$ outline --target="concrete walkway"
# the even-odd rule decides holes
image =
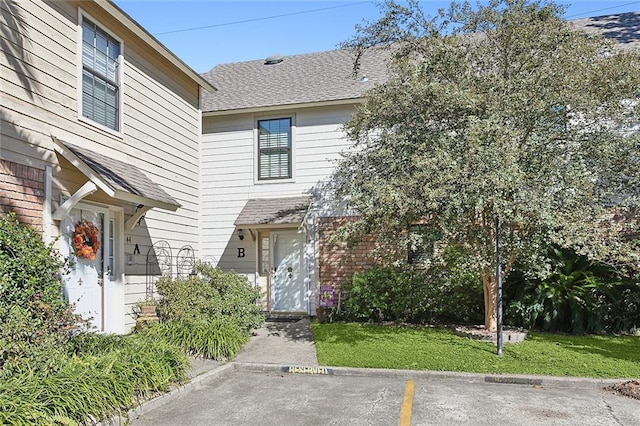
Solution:
[[[318,365],[314,343],[308,318],[293,322],[266,322],[255,334],[233,361],[240,363],[251,363],[268,364],[314,366]]]

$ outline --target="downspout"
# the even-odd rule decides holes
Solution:
[[[312,296],[313,292],[311,288],[310,269],[310,262],[309,255],[307,251],[307,244],[308,246],[307,238],[305,238],[304,248],[303,252],[304,272],[304,280],[306,285],[307,301],[307,314],[311,316],[312,302]],[[313,206],[313,199],[309,205],[298,230],[304,233],[305,237],[309,235],[309,229],[307,225],[307,221],[309,220],[311,210]],[[313,245],[314,257],[315,255],[315,238],[311,238]]]

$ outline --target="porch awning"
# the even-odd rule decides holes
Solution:
[[[94,184],[112,198],[133,204],[142,205],[148,208],[160,208],[172,211],[176,211],[181,205],[158,185],[146,176],[140,169],[135,166],[96,152],[60,140],[53,136],[54,150],[70,162]]]
[[[254,227],[257,225],[269,225],[276,224],[280,225],[291,224],[301,224],[310,206],[311,200],[311,196],[301,196],[297,197],[270,198],[258,199],[249,199],[246,203],[238,217],[234,223],[237,226]]]

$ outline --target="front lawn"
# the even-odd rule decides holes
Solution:
[[[426,370],[489,373],[498,373],[567,376],[603,378],[640,378],[640,337],[628,336],[617,337],[607,336],[574,336],[539,333],[530,333],[523,343],[505,344],[502,357],[497,357],[494,344],[457,336],[446,330],[426,327],[422,328],[350,323],[335,323],[325,324],[313,323],[312,328],[319,364],[329,366]]]

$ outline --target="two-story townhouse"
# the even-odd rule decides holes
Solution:
[[[344,207],[327,199],[326,185],[341,152],[349,145],[340,126],[348,120],[367,90],[386,78],[386,52],[377,49],[366,53],[358,73],[354,74],[352,53],[344,50],[281,57],[277,55],[261,60],[219,65],[202,75],[219,89],[203,96],[202,181],[202,252],[205,257],[213,257],[219,267],[246,274],[250,281],[261,288],[265,310],[272,314],[314,315],[319,283],[324,273],[322,282],[339,281],[340,272],[328,264],[329,253],[323,254],[320,240],[346,213]]]
[[[327,199],[325,188],[341,152],[349,146],[341,127],[350,117],[369,89],[386,78],[385,51],[375,50],[367,51],[357,75],[353,74],[353,53],[337,50],[285,57],[273,56],[263,60],[218,65],[203,76],[220,90],[203,96],[202,183],[202,250],[204,257],[213,257],[222,269],[232,269],[244,274],[262,290],[264,308],[271,313],[315,314],[321,286],[339,287],[354,271],[367,265],[366,246],[357,251],[331,248],[326,239],[350,213],[344,205]],[[577,29],[615,39],[623,49],[633,48],[640,38],[638,28],[639,12],[580,19],[573,22]]]
[[[214,87],[186,65],[111,1],[7,1],[0,2],[0,169],[1,213],[16,212],[19,219],[42,231],[45,241],[55,241],[61,254],[72,259],[71,271],[64,278],[65,295],[83,317],[90,318],[95,331],[125,333],[136,321],[132,311],[135,302],[144,299],[157,271],[175,268],[175,255],[182,246],[197,254],[199,248],[199,140],[201,132],[200,89],[214,91]],[[152,246],[159,243],[165,252],[172,248],[172,256],[157,256]]]

